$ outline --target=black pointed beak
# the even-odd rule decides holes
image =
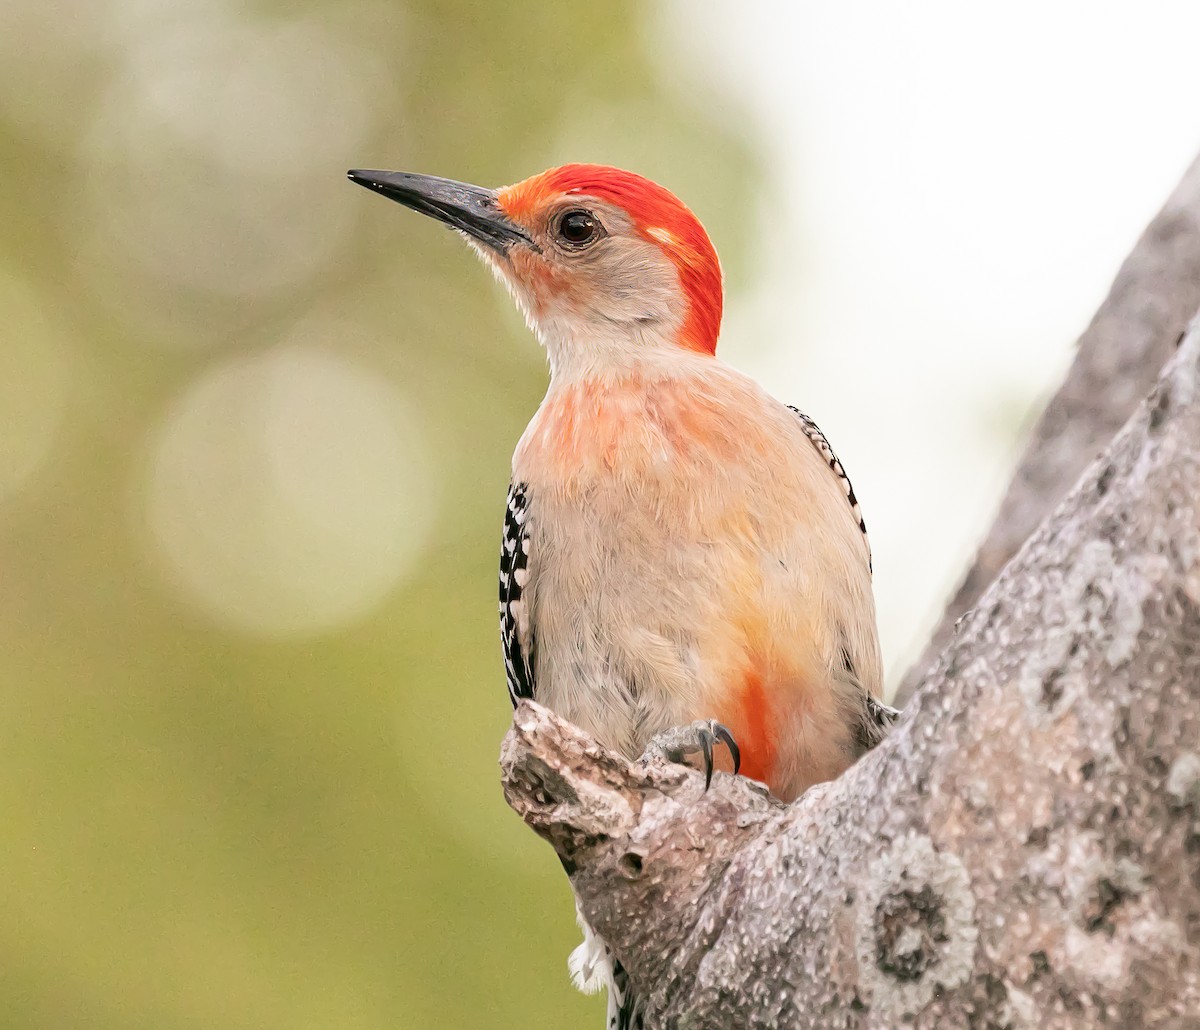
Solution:
[[[518,243],[537,249],[532,238],[525,229],[508,218],[498,204],[496,191],[440,177],[410,173],[372,170],[351,170],[347,173],[350,180],[416,211],[430,216],[470,236],[502,254]]]

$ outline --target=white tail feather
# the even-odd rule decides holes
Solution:
[[[577,910],[577,921],[584,935],[584,941],[573,950],[568,959],[568,966],[574,986],[583,993],[594,994],[611,985],[611,962],[607,946],[592,931]]]

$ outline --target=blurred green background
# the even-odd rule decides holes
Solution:
[[[544,359],[507,300],[457,237],[345,181],[348,166],[418,169],[499,186],[568,159],[624,163],[672,184],[704,213],[726,260],[737,257],[753,164],[748,143],[672,92],[655,69],[642,5],[313,2],[292,5],[81,0],[4,11],[0,309],[7,330],[0,360],[0,697],[0,911],[0,1025],[17,1028],[357,1028],[599,1025],[602,1003],[570,989],[564,959],[578,940],[567,883],[555,858],[503,805],[495,759],[510,717],[497,638],[494,580],[510,450],[545,388]]]
[[[726,267],[728,295],[721,354],[818,419],[850,469],[871,530],[883,651],[893,679],[924,635],[992,512],[1020,437],[1127,249],[1193,155],[1195,4],[1118,5],[825,3],[818,0],[656,0],[602,4],[386,0],[239,3],[227,0],[0,0],[0,1028],[36,1030],[600,1027],[603,1004],[570,989],[564,960],[578,939],[568,885],[554,856],[503,805],[496,759],[510,716],[496,631],[495,566],[511,448],[546,387],[545,359],[506,296],[453,233],[345,181],[347,167],[413,169],[498,186],[571,159],[630,166],[674,188],[705,221]]]

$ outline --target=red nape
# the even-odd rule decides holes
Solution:
[[[680,332],[679,344],[702,353],[715,353],[723,306],[722,276],[716,251],[700,221],[672,192],[641,175],[609,166],[590,164],[568,164],[536,175],[501,191],[501,204],[510,215],[518,219],[552,197],[573,194],[596,197],[619,206],[629,214],[643,236],[655,244],[674,262],[689,307]]]

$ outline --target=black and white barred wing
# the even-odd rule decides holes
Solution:
[[[840,482],[850,507],[851,514],[863,535],[867,547],[868,569],[871,570],[871,552],[865,524],[858,501],[848,475],[824,434],[812,419],[793,406],[788,407],[800,420],[803,430]],[[864,752],[871,749],[885,737],[900,714],[898,710],[888,705],[864,689],[864,701],[859,724],[856,728],[856,742],[860,751]],[[853,661],[847,649],[842,647],[842,664],[848,676],[861,687]]]
[[[872,564],[870,545],[861,509],[848,475],[833,450],[827,438],[814,421],[796,407],[789,405],[788,408],[799,418],[804,432],[824,459],[841,484],[850,506],[852,516],[862,533],[867,547],[868,567],[870,571]]]
[[[528,577],[529,548],[527,488],[523,483],[511,483],[508,494],[499,567],[499,619],[508,690],[514,707],[521,698],[534,698],[533,662],[534,658],[534,637],[523,595]]]

